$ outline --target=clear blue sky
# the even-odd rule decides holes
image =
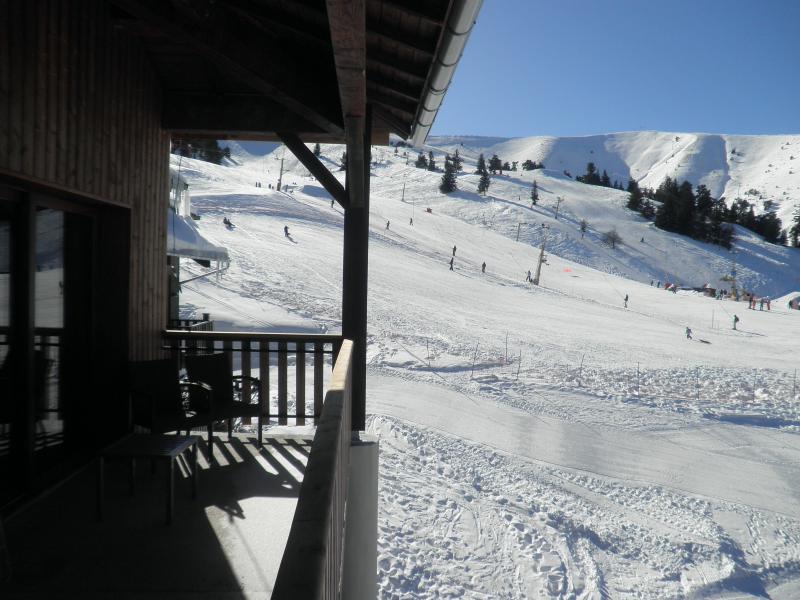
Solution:
[[[566,136],[636,130],[654,130],[745,134],[800,133],[800,0],[486,0],[431,134],[460,134],[517,137],[535,135]]]

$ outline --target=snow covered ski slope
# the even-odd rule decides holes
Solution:
[[[780,301],[763,311],[685,291],[673,294],[650,285],[650,280],[693,286],[714,285],[735,266],[740,284],[773,298],[800,289],[800,252],[768,244],[740,229],[734,253],[657,230],[624,208],[624,193],[580,184],[551,171],[494,176],[487,198],[475,195],[476,175],[459,175],[459,192],[446,197],[437,192],[440,175],[406,166],[402,152],[376,148],[372,173],[369,293],[368,401],[369,429],[381,435],[379,598],[764,598],[800,598],[800,436],[795,370],[800,314]],[[235,151],[235,167],[174,158],[190,185],[202,235],[228,248],[233,264],[220,283],[199,280],[183,285],[182,311],[210,312],[222,327],[282,331],[332,331],[340,324],[342,214],[319,185],[287,157],[286,193],[268,189],[278,176],[275,155],[257,158]],[[548,257],[538,288],[524,281],[528,270],[534,271],[544,234]],[[615,251],[602,243],[602,233],[613,226],[624,241]],[[342,148],[323,146],[324,160],[335,170]],[[531,209],[527,196],[534,175],[540,188],[541,202]],[[583,239],[577,225],[583,218],[591,225]],[[222,224],[223,216],[235,223],[231,231]]]

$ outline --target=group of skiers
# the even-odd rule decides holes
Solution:
[[[228,229],[232,229],[234,226],[232,222],[226,217],[223,218],[223,223]]]
[[[766,303],[767,311],[771,310],[771,300],[769,297],[765,297],[757,298],[751,295],[749,301],[749,309],[755,310],[757,301],[759,305],[759,310],[763,311]]]
[[[452,249],[452,255],[449,261],[449,270],[452,271],[454,270],[454,259],[456,254],[457,248],[455,244]],[[481,272],[485,274],[486,268],[486,262],[484,261],[481,266]],[[387,222],[387,230],[388,228],[388,220]]]

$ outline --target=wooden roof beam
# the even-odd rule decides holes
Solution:
[[[326,0],[327,11],[337,75],[342,112],[346,124],[348,118],[364,118],[366,113],[366,40],[365,25],[366,21],[365,0]]]
[[[392,7],[407,15],[416,17],[435,25],[441,26],[444,22],[444,13],[436,7],[432,7],[430,0],[383,0],[384,4]]]
[[[381,23],[375,20],[372,20],[367,23],[367,30],[369,34],[372,34],[413,51],[420,53],[428,59],[433,58],[435,51],[435,39],[433,44],[428,40],[420,38],[416,38],[413,34],[400,32]]]
[[[343,208],[347,209],[349,205],[349,201],[346,190],[330,171],[329,171],[297,135],[286,132],[278,132],[277,134],[283,142],[298,159],[317,179],[331,195]]]
[[[252,137],[260,132],[266,137],[277,131],[294,131],[322,138],[328,133],[313,123],[299,116],[295,113],[259,94],[234,94],[178,91],[166,91],[162,115],[162,126],[167,130],[188,135],[194,132],[206,135],[210,132],[222,132],[230,136],[238,133]]]
[[[114,4],[160,32],[170,39],[189,45],[198,53],[255,90],[267,96],[336,137],[344,138],[342,123],[333,107],[321,103],[323,98],[331,97],[328,88],[334,87],[332,81],[325,81],[325,74],[318,61],[313,70],[317,75],[313,81],[305,81],[296,74],[311,71],[311,64],[301,59],[299,49],[287,48],[285,43],[276,44],[246,20],[234,17],[230,11],[220,11],[211,19],[202,20],[192,19],[192,15],[176,10],[171,1],[155,0],[111,0]]]

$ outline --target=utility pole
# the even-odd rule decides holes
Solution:
[[[547,230],[549,229],[544,223],[542,226],[545,231],[543,239],[541,244],[540,253],[537,266],[535,275],[533,281],[533,285],[539,285],[541,269],[545,254],[545,248],[547,240]]]
[[[286,155],[282,156],[280,160],[281,160],[279,176],[277,184],[277,188],[279,192],[281,190],[282,182],[282,177],[284,165],[284,160],[285,156]]]
[[[559,219],[558,218],[559,208],[562,201],[563,203],[563,198],[559,196],[557,198],[557,204],[555,214],[555,220]]]
[[[518,228],[516,236],[516,240],[517,242],[519,241],[520,229],[521,225],[526,224],[524,225],[528,225],[528,223],[526,222],[518,222]]]

